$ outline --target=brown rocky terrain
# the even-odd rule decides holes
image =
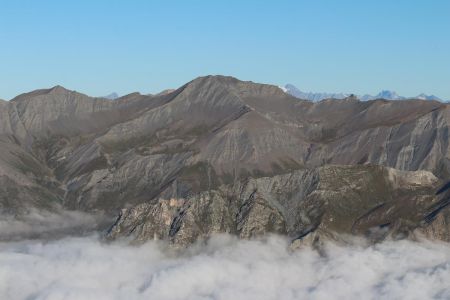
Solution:
[[[0,101],[0,208],[3,214],[20,216],[31,209],[55,210],[60,208],[102,213],[118,220],[109,223],[108,238],[131,236],[136,240],[165,239],[183,245],[217,232],[227,232],[247,238],[270,232],[286,234],[295,239],[314,234],[318,236],[332,236],[336,233],[363,235],[374,240],[415,236],[419,234],[443,240],[450,240],[450,216],[446,183],[450,180],[449,147],[449,105],[435,101],[417,100],[386,101],[382,99],[364,102],[352,97],[341,100],[325,100],[315,103],[294,98],[275,86],[240,81],[232,77],[209,76],[198,78],[175,90],[153,95],[132,94],[113,100],[94,98],[58,86],[20,95],[10,101]]]

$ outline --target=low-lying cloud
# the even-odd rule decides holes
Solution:
[[[24,214],[17,216],[4,214],[0,214],[0,241],[20,240],[34,238],[52,238],[66,236],[70,234],[75,234],[79,235],[91,232],[97,229],[107,222],[108,218],[102,214],[94,214],[77,211],[72,211],[60,209],[55,211],[31,210]]]
[[[67,238],[48,242],[27,241],[0,243],[0,299],[165,299],[428,299],[450,299],[450,245],[443,243],[401,241],[384,243],[369,247],[344,247],[331,244],[326,245],[326,256],[321,256],[315,251],[307,248],[292,252],[288,248],[288,241],[281,237],[273,236],[257,241],[240,241],[229,236],[216,236],[205,245],[194,247],[177,256],[160,242],[149,242],[140,246],[130,246],[122,242],[102,243],[96,236],[78,238]]]

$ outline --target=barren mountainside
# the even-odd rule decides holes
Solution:
[[[354,98],[324,100],[315,103],[294,98],[275,86],[246,82],[223,76],[206,76],[194,80],[176,90],[154,95],[131,94],[116,99],[94,98],[57,86],[20,95],[8,102],[0,100],[0,208],[3,214],[21,216],[31,209],[55,211],[65,209],[104,213],[112,219],[105,229],[109,238],[131,236],[137,241],[158,238],[184,245],[217,232],[227,232],[246,238],[270,232],[286,234],[295,239],[314,240],[340,233],[363,235],[373,239],[410,237],[420,233],[432,238],[450,240],[449,194],[446,183],[450,180],[449,127],[450,120],[449,105],[429,100],[377,100],[362,102]]]

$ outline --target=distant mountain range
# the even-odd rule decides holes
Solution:
[[[324,99],[328,99],[332,98],[336,99],[340,99],[347,98],[353,94],[341,93],[324,93],[308,92],[304,92],[299,89],[295,86],[291,84],[288,84],[283,87],[279,87],[287,93],[297,98],[313,101],[319,101]],[[361,95],[355,95],[359,100],[365,101],[377,99],[395,100],[414,99],[429,100],[444,101],[438,97],[434,95],[427,95],[423,93],[414,97],[407,97],[398,95],[395,91],[384,90],[374,96],[369,94]]]

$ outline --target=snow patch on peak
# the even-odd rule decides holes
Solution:
[[[111,93],[107,95],[102,97],[103,98],[104,98],[112,100],[119,98],[119,96],[116,92],[112,92],[114,93]]]

